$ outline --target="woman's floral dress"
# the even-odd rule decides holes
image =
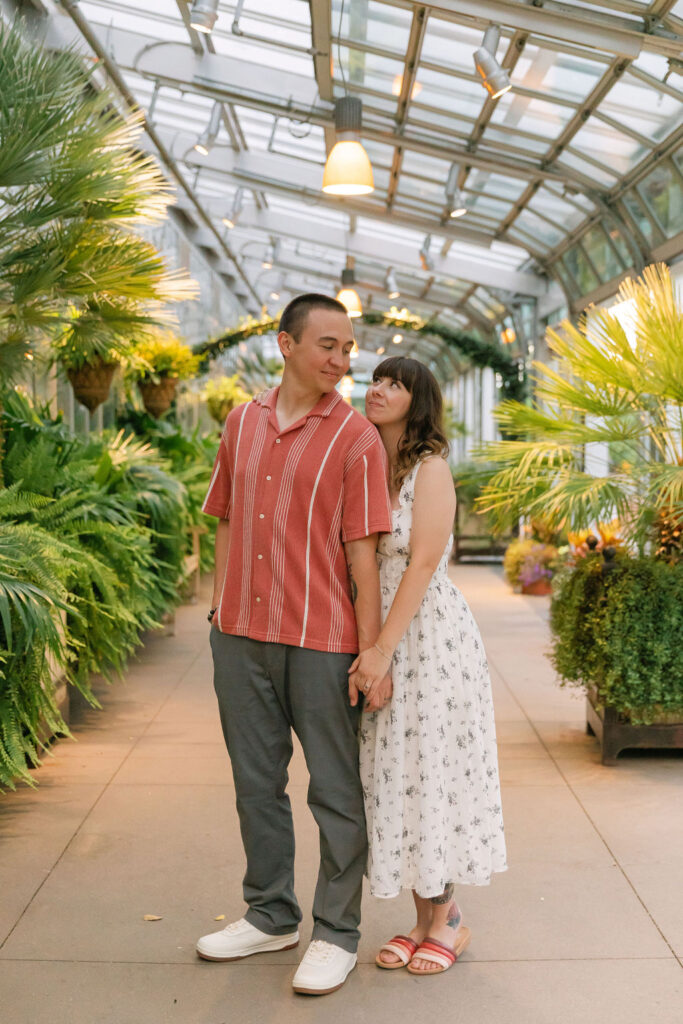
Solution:
[[[462,595],[448,578],[450,539],[420,607],[397,648],[392,662],[393,696],[390,704],[376,713],[364,715],[360,733],[360,769],[364,792],[369,842],[367,873],[374,896],[392,897],[405,887],[426,898],[441,894],[448,883],[488,885],[492,873],[505,870],[506,862],[492,697],[487,663],[478,627]],[[393,512],[393,532],[381,537],[378,552],[384,621],[410,559],[410,538],[415,481],[420,462],[405,479],[399,495],[399,508]]]

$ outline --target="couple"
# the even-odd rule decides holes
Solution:
[[[310,778],[307,801],[319,827],[321,861],[314,901],[312,940],[292,981],[295,992],[323,995],[340,987],[356,963],[363,873],[367,872],[372,894],[388,898],[412,888],[417,914],[415,928],[390,940],[378,953],[376,963],[387,970],[406,966],[414,974],[440,973],[451,966],[470,938],[454,898],[454,884],[485,884],[506,866],[490,684],[482,643],[468,607],[446,576],[455,500],[441,424],[441,394],[430,371],[414,359],[392,358],[379,363],[368,391],[366,419],[342,401],[336,386],[348,370],[354,333],[345,309],[336,299],[310,293],[295,298],[282,313],[277,340],[285,362],[281,385],[229,413],[203,510],[217,517],[215,584],[210,615],[215,689],[232,769],[247,867],[243,882],[246,917],[200,939],[196,951],[206,960],[227,961],[298,945],[301,914],[294,892],[294,839],[287,787],[293,728],[302,745]]]

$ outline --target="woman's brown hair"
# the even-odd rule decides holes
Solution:
[[[373,381],[388,378],[399,382],[410,392],[411,398],[405,430],[398,444],[397,459],[391,482],[393,489],[397,491],[406,477],[418,461],[430,455],[448,456],[449,446],[443,427],[443,400],[439,386],[434,376],[426,366],[417,360],[402,355],[384,359],[373,371]]]

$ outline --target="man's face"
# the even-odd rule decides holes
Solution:
[[[286,371],[297,379],[302,386],[324,393],[332,391],[349,369],[351,352],[354,344],[353,331],[350,320],[346,314],[323,308],[310,310],[298,342],[284,332],[279,335],[278,342],[286,363]]]

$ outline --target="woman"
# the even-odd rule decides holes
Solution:
[[[412,888],[417,914],[416,924],[407,935],[396,936],[379,951],[377,966],[390,970],[406,966],[412,974],[440,973],[451,966],[470,940],[454,895],[455,884],[489,884],[491,873],[506,870],[492,698],[486,659],[478,628],[462,595],[447,578],[455,504],[454,488],[446,456],[449,448],[442,429],[442,400],[437,381],[425,366],[411,358],[393,357],[379,363],[366,397],[366,416],[377,426],[388,454],[394,530],[381,538],[378,551],[384,623],[376,644],[358,657],[351,668],[351,679],[370,704],[381,681],[390,670],[394,696],[383,708],[365,716],[360,735],[360,765],[369,835],[368,875],[372,894],[385,898],[397,896],[401,889]]]

